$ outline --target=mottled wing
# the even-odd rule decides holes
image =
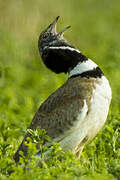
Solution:
[[[89,107],[89,101],[91,97],[92,92],[90,86],[92,85],[93,87],[93,83],[88,82],[84,83],[84,81],[78,79],[78,82],[77,81],[77,78],[74,78],[76,81],[75,81],[71,79],[69,80],[61,87],[50,96],[48,98],[40,107],[33,120],[29,128],[31,129],[35,129],[39,126],[47,131],[48,136],[50,136],[53,140],[57,138],[58,140],[60,136],[64,137],[67,133],[74,125],[77,119],[78,113],[80,118],[80,112],[84,105],[84,100],[85,98],[88,105]],[[27,134],[19,148],[14,157],[14,158],[17,162],[19,158],[19,152],[20,150],[24,152],[25,154],[27,153],[27,149],[25,145],[24,146],[24,142],[26,138],[30,134]],[[76,89],[76,82],[78,84]],[[71,84],[72,82],[72,86],[71,88]],[[84,94],[86,95],[84,98]],[[83,118],[82,115],[81,118]]]

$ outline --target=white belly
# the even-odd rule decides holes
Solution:
[[[93,96],[91,100],[91,105],[88,114],[83,112],[82,111],[82,115],[80,110],[80,114],[78,117],[77,123],[76,123],[71,132],[72,133],[68,132],[68,136],[65,137],[60,143],[61,147],[66,151],[70,150],[74,152],[75,152],[76,147],[83,141],[83,139],[87,137],[88,138],[87,141],[91,139],[97,134],[104,124],[107,118],[110,103],[111,99],[111,88],[110,88],[108,80],[103,76],[101,79],[99,79],[97,84],[95,85],[96,87],[93,92]],[[87,111],[86,103],[84,103],[84,108],[83,106],[84,111]]]

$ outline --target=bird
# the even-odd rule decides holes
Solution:
[[[73,152],[78,160],[82,152],[85,145],[96,136],[103,126],[107,118],[108,113],[111,100],[112,94],[111,88],[108,81],[103,72],[97,64],[83,54],[66,40],[62,35],[72,26],[68,26],[58,33],[56,31],[56,25],[58,21],[59,17],[58,15],[53,22],[46,28],[41,33],[39,37],[38,43],[38,47],[41,58],[46,67],[52,71],[57,74],[62,73],[68,74],[68,78],[65,83],[54,92],[41,104],[32,121],[29,127],[29,129],[35,130],[38,126],[39,127],[46,130],[47,134],[51,139],[51,141],[59,143],[64,152]],[[20,151],[24,151],[23,152],[25,156],[27,153],[27,148],[25,144],[26,138],[31,134],[26,133],[25,137],[19,147],[14,156],[14,160],[18,163],[20,156]]]

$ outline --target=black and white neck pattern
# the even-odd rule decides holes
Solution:
[[[73,59],[72,60],[73,64],[77,65],[76,64],[76,62],[79,63],[77,62],[82,62],[87,60],[88,58],[84,55],[77,49],[72,46],[69,45],[68,47],[68,44],[66,44],[63,46],[62,46],[58,44],[56,46],[52,46],[46,47],[50,50],[53,50],[57,52],[55,53],[59,52],[59,54],[62,54],[68,56],[70,57],[68,58],[73,57],[75,58]]]
[[[43,50],[43,53],[41,55],[43,61],[46,66],[54,72],[56,73],[60,73],[65,72],[63,73],[68,73],[70,69],[72,69],[80,62],[82,62],[87,61],[87,57],[83,55],[80,51],[71,46],[67,45],[65,46],[61,46],[57,44],[56,46],[45,46]]]
[[[55,46],[57,47],[52,46],[48,48],[53,49],[57,51],[57,50],[61,50],[61,54],[62,53],[64,54],[66,52],[67,52],[71,53],[71,57],[72,57],[74,53],[76,57],[78,63],[76,65],[75,59],[73,59],[73,61],[75,64],[69,69],[71,69],[69,73],[68,71],[69,75],[68,78],[71,78],[79,76],[84,77],[90,78],[91,77],[97,78],[97,77],[101,78],[103,75],[103,73],[96,63],[95,63],[90,59],[89,59],[85,56],[77,49],[71,46],[72,47],[68,46]]]
[[[93,77],[98,78],[96,77],[101,77],[103,74],[99,67],[93,61],[89,59],[84,55],[77,49],[70,45],[66,44],[65,43],[63,47],[61,44],[56,44],[56,46],[51,46],[53,45],[47,46],[45,46],[44,49],[42,56],[42,58],[47,67],[56,73],[60,73],[62,72],[67,73],[68,71],[69,75],[68,78],[72,78],[78,76],[85,77],[90,78],[88,77]]]
[[[87,61],[78,63],[69,73],[68,78],[70,78],[77,77],[77,76],[89,78],[92,77],[97,78],[97,77],[101,78],[103,76],[103,72],[101,70],[97,65],[98,64],[95,64],[92,60],[88,59]]]
[[[92,60],[88,59],[86,61],[80,62],[71,70],[70,71],[68,77],[69,78],[77,77],[77,76],[89,78],[92,77],[97,78],[97,77],[101,78],[103,75],[103,73],[96,63],[95,64]]]

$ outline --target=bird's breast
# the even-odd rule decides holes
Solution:
[[[68,150],[70,149],[74,152],[76,148],[77,147],[85,140],[83,139],[87,139],[85,143],[89,140],[91,139],[97,134],[104,124],[107,118],[110,103],[111,99],[111,89],[108,81],[103,75],[102,78],[98,78],[95,83],[95,87],[93,90],[92,95],[90,101],[90,105],[88,106],[85,99],[84,100],[84,105],[82,109],[80,109],[79,113],[75,122],[71,128],[71,133],[68,133],[68,137],[67,135],[60,143],[64,150]]]
[[[89,132],[89,136],[91,140],[96,134],[97,134],[104,124],[107,118],[108,113],[109,109],[109,107],[111,100],[111,89],[108,80],[104,77],[106,76],[102,76],[102,78],[98,79],[98,80],[95,86],[95,90],[94,88],[93,93],[91,100],[91,104],[90,107],[89,112],[86,118],[86,128],[88,125]]]

